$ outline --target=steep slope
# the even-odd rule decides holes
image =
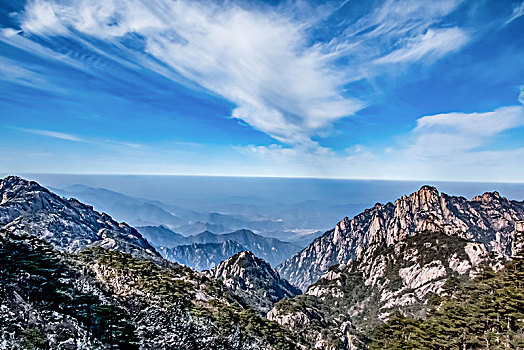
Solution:
[[[239,350],[260,349],[295,349],[286,331],[277,324],[259,317],[218,281],[210,279],[187,268],[175,264],[160,266],[146,259],[137,259],[128,254],[92,246],[74,254],[57,251],[46,242],[35,237],[23,234],[19,236],[1,229],[0,237],[0,347],[10,349],[179,349],[183,350],[206,349],[235,349]]]
[[[511,252],[511,245],[514,233],[514,222],[524,219],[524,202],[513,201],[502,197],[496,192],[488,193],[475,197],[470,202],[465,198],[440,194],[435,187],[423,186],[419,191],[397,199],[394,203],[378,204],[351,219],[345,218],[337,224],[335,228],[316,239],[302,251],[286,261],[277,268],[281,275],[295,285],[304,290],[321,276],[332,265],[340,263],[345,264],[356,258],[359,251],[372,244],[379,243],[389,246],[427,229],[441,229],[447,234],[478,242],[484,243],[489,250],[508,256]]]
[[[192,268],[198,271],[208,270],[216,266],[221,262],[227,259],[237,253],[247,249],[234,241],[229,240],[222,243],[207,243],[201,244],[195,243],[188,245],[181,245],[171,248],[160,247],[159,250],[160,254],[166,259],[170,261],[179,263]]]
[[[455,236],[448,236],[443,231],[437,232],[424,231],[388,246],[378,243],[373,244],[360,251],[356,259],[346,264],[333,265],[315,284],[310,286],[304,295],[277,303],[268,314],[268,318],[293,329],[297,333],[308,334],[310,344],[321,344],[322,349],[333,345],[336,349],[348,349],[352,346],[359,346],[359,340],[364,339],[371,334],[373,330],[392,314],[396,312],[415,317],[424,317],[436,298],[447,290],[478,275],[484,266],[501,267],[500,259],[490,254],[482,243],[471,242]]]
[[[51,192],[37,183],[12,176],[0,180],[0,227],[9,232],[15,232],[19,235],[24,233],[45,239],[58,249],[70,252],[77,252],[88,246],[97,245],[105,248],[116,249],[138,256],[159,259],[160,255],[155,250],[135,229],[124,223],[118,223],[106,214],[94,211],[92,207],[79,202],[75,199],[65,199]]]
[[[221,280],[238,295],[242,297],[252,307],[264,315],[270,310],[274,303],[284,298],[290,298],[300,294],[299,290],[280,277],[278,273],[267,263],[262,259],[257,258],[254,254],[248,251],[243,251],[227,259],[211,270],[205,272],[209,277]]]

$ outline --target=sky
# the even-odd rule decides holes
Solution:
[[[0,171],[7,173],[131,174],[175,174],[454,181],[524,182],[524,2],[520,0],[428,0],[270,1],[80,0],[0,0]]]

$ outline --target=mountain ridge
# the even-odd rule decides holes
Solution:
[[[365,210],[351,219],[346,217],[331,230],[326,232],[301,251],[277,267],[280,274],[290,282],[303,290],[313,283],[332,265],[340,263],[347,263],[356,258],[361,250],[373,243],[380,243],[390,245],[407,237],[427,229],[441,228],[447,235],[455,235],[470,240],[484,243],[489,250],[493,250],[505,256],[510,256],[514,221],[524,220],[524,202],[512,201],[500,196],[497,192],[487,192],[482,195],[476,196],[470,201],[463,197],[440,194],[435,187],[426,185],[417,191],[399,198],[394,202],[383,204],[378,203],[373,207]]]
[[[222,234],[217,234],[210,231],[205,231],[196,235],[188,236],[182,236],[173,232],[171,245],[164,248],[174,248],[181,245],[216,243],[223,243],[226,241],[235,241],[246,249],[252,251],[258,258],[263,258],[273,266],[277,265],[301,249],[292,243],[282,241],[275,238],[267,237],[258,234],[246,229],[242,229],[233,232]],[[145,237],[151,238],[160,230],[156,228],[142,227],[138,227],[138,230],[142,232]],[[160,229],[165,237],[169,236],[168,228]]]
[[[166,259],[192,268],[198,271],[207,270],[213,268],[225,260],[239,252],[248,250],[247,249],[235,241],[229,240],[220,243],[194,243],[186,245],[180,245],[170,248],[161,247],[158,249],[161,255]]]
[[[0,180],[0,224],[5,231],[20,233],[24,232],[47,240],[57,249],[74,253],[88,246],[95,245],[110,249],[117,249],[138,256],[156,260],[161,259],[160,255],[152,245],[136,230],[125,223],[119,223],[112,219],[109,215],[95,211],[93,207],[82,203],[74,198],[68,199],[59,196],[34,181],[29,181],[13,175]]]

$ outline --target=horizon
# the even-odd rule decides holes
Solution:
[[[146,177],[190,177],[231,178],[276,179],[300,179],[323,180],[358,181],[370,181],[393,182],[428,182],[428,185],[432,186],[431,183],[449,183],[482,184],[503,184],[524,185],[524,180],[520,182],[492,181],[486,181],[474,180],[470,181],[464,180],[449,180],[427,179],[413,179],[405,178],[401,179],[379,178],[355,178],[333,177],[299,176],[257,175],[242,175],[220,174],[181,174],[159,173],[78,173],[56,172],[23,172],[19,173],[13,172],[4,172],[0,177],[15,176],[23,178],[29,176],[48,175],[71,176],[101,176]]]
[[[497,1],[441,0],[428,3],[421,0],[329,1],[321,4],[311,1],[212,1],[161,0],[146,3],[139,0],[103,1],[16,0],[2,2],[0,9],[0,119],[0,171],[7,173],[133,174],[144,175],[259,177],[413,181],[524,183],[524,35],[524,2],[520,0]]]

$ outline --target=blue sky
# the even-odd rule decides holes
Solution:
[[[240,1],[106,0],[50,0],[22,1],[0,0],[0,171],[9,172],[232,175],[237,176],[290,176],[386,179],[524,182],[524,4],[521,0],[363,1],[323,2],[293,1],[244,2]]]

